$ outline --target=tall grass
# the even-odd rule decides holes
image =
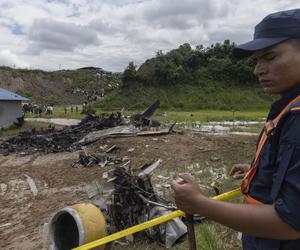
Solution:
[[[208,250],[221,250],[225,249],[225,246],[215,228],[212,224],[206,223],[202,223],[196,227],[196,238],[197,244],[199,247],[199,249]]]

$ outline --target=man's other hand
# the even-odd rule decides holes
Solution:
[[[246,174],[249,170],[250,169],[250,165],[248,164],[234,164],[229,174],[231,176],[235,179],[243,179]]]

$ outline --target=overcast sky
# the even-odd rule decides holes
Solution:
[[[175,48],[184,43],[190,43],[193,47],[200,44],[207,46],[213,43],[222,42],[226,39],[239,43],[245,42],[252,38],[254,25],[266,15],[272,12],[300,7],[300,2],[292,0],[153,0],[0,0],[0,65],[49,70],[70,69],[88,66],[100,67],[113,72],[123,71],[130,61],[139,65],[149,58],[153,57],[158,50],[165,52]]]

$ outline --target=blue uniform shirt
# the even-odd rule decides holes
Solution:
[[[300,111],[295,111],[289,115],[283,125],[281,130],[275,164],[271,164],[270,157],[270,143],[267,144],[262,153],[258,169],[254,178],[251,183],[249,194],[254,198],[266,204],[275,204],[275,209],[281,219],[296,230],[300,232]],[[243,249],[248,250],[295,250],[300,249],[300,240],[274,240],[255,237],[243,234]],[[274,119],[287,104],[300,94],[300,85],[298,85],[280,99],[272,104],[267,120]]]

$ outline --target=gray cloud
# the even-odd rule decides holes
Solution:
[[[74,49],[88,46],[93,45],[99,45],[100,43],[95,30],[90,29],[86,26],[78,25],[71,23],[56,21],[48,19],[40,19],[34,21],[28,32],[28,37],[30,44],[29,50],[36,53],[37,51],[50,50],[55,50],[74,51]]]
[[[209,33],[209,42],[213,44],[218,42],[222,42],[226,39],[228,39],[232,42],[234,42],[237,44],[239,44],[247,42],[251,40],[253,35],[253,29],[249,29],[242,29],[237,31],[236,29],[234,30],[220,30],[217,32],[213,32]]]
[[[242,43],[251,39],[254,25],[271,12],[300,7],[295,0],[257,0],[245,1],[233,0],[229,1],[217,0],[123,0],[30,0],[0,0],[0,20],[1,42],[0,50],[2,63],[21,65],[25,64],[44,69],[57,69],[60,64],[65,68],[73,68],[93,65],[114,71],[123,71],[130,60],[139,64],[154,55],[155,51],[162,50],[166,52],[186,42],[194,46],[200,44],[206,46],[229,39],[237,43]]]
[[[169,28],[183,30],[183,29],[192,28],[199,25],[204,25],[214,19],[214,18],[227,15],[229,11],[228,4],[226,3],[222,3],[218,6],[214,1],[198,0],[188,0],[184,1],[178,0],[166,0],[164,1],[156,1],[156,4],[152,4],[147,8],[144,9],[144,13],[145,17],[149,24],[159,28]]]
[[[110,22],[106,22],[101,19],[95,19],[97,20],[93,20],[89,23],[88,27],[92,28],[99,32],[100,34],[113,35],[117,33],[122,32],[121,26],[113,24]]]
[[[206,18],[211,13],[212,9],[211,3],[210,1],[188,0],[184,1],[178,0],[166,0],[164,1],[156,1],[156,4],[145,10],[146,17],[151,18],[159,18],[168,16],[189,15],[198,15],[202,16],[203,14],[203,18]]]
[[[172,16],[163,16],[159,18],[158,19],[154,18],[149,19],[149,24],[159,28],[169,28],[183,30],[191,28],[193,26],[191,20],[192,19],[187,19],[185,15],[179,15],[175,16],[170,15]]]

